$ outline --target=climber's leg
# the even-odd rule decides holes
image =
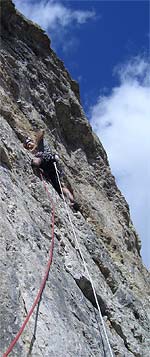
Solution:
[[[33,171],[36,176],[40,178],[40,170],[39,170],[41,163],[42,159],[40,158],[35,158],[37,157],[33,158],[31,164]]]
[[[42,159],[40,157],[36,157],[34,158],[33,158],[31,163],[32,167],[40,167]]]
[[[61,188],[56,174],[51,175],[53,174],[49,175],[49,178],[53,186],[60,196],[61,196]]]
[[[62,186],[62,190],[64,194],[66,197],[67,198],[70,200],[70,203],[74,203],[74,199],[73,195],[66,186],[65,187],[63,183]]]

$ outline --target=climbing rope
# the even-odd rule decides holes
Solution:
[[[98,301],[95,289],[92,278],[88,270],[87,265],[84,258],[82,251],[80,247],[80,245],[77,238],[74,228],[70,215],[66,201],[64,195],[62,188],[56,163],[54,162],[56,172],[58,180],[60,186],[63,199],[65,205],[66,211],[68,215],[69,220],[76,243],[82,259],[84,266],[85,269],[89,278],[92,288],[95,299],[95,300],[99,314],[101,323],[102,324],[105,337],[105,338],[107,342],[108,349],[111,357],[114,357],[112,351],[107,334],[103,319],[100,307]]]
[[[53,255],[54,243],[54,229],[55,213],[55,209],[53,201],[48,190],[45,182],[43,179],[42,173],[40,171],[41,178],[46,192],[47,192],[49,199],[52,204],[52,230],[51,235],[52,233],[52,238],[49,253],[49,258],[46,269],[45,274],[42,281],[40,288],[33,304],[30,310],[27,315],[25,320],[21,327],[16,336],[13,340],[9,346],[7,350],[3,355],[3,357],[7,357],[10,353],[17,342],[19,338],[23,332],[27,323],[29,320],[36,306],[39,302],[42,296],[43,291],[49,274],[51,264],[52,264]]]

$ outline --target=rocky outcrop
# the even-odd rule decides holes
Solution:
[[[10,0],[1,0],[0,90],[1,102],[0,122],[1,130],[0,148],[1,196],[1,235],[0,282],[1,286],[0,303],[0,351],[2,355],[20,327],[33,302],[45,270],[51,238],[51,206],[43,186],[39,178],[35,176],[30,165],[32,157],[22,146],[24,135],[34,135],[35,131],[42,128],[46,130],[46,138],[54,152],[58,153],[64,171],[66,184],[72,189],[81,209],[76,213],[68,208],[81,249],[94,285],[106,328],[107,333],[114,356],[127,357],[148,357],[150,348],[150,277],[142,262],[140,255],[140,241],[130,219],[129,207],[116,185],[115,180],[111,173],[106,153],[86,118],[80,102],[79,87],[69,74],[50,46],[50,42],[46,34],[38,27],[18,13]],[[53,263],[45,289],[37,313],[33,314],[23,334],[14,348],[11,355],[20,357],[33,356],[60,356],[64,357],[75,356],[110,356],[89,278],[86,271],[69,222],[64,204],[49,182],[47,186],[56,206],[55,221],[55,245]]]

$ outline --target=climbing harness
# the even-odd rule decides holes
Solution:
[[[52,233],[52,238],[49,253],[49,258],[46,269],[45,274],[41,283],[41,285],[37,295],[33,304],[30,310],[27,315],[25,320],[21,327],[16,336],[13,340],[9,346],[7,350],[3,355],[3,357],[7,357],[10,353],[17,342],[19,338],[23,332],[27,323],[29,320],[36,306],[39,302],[42,296],[43,291],[45,287],[46,281],[47,281],[50,269],[52,263],[54,246],[54,232],[55,214],[55,207],[52,199],[48,190],[45,182],[43,179],[42,173],[40,171],[41,178],[46,192],[52,205],[52,230],[51,235]]]
[[[61,184],[57,167],[56,163],[54,162],[56,172],[58,180],[61,190],[62,195],[66,210],[69,220],[75,240],[83,262],[83,264],[89,278],[92,288],[95,299],[95,300],[99,314],[100,319],[103,329],[109,352],[111,357],[114,357],[112,351],[107,334],[103,319],[101,311],[96,294],[95,288],[93,282],[92,277],[91,277],[87,267],[87,265],[84,258],[83,254],[81,250],[80,245],[77,238],[74,228],[70,215],[67,205],[62,188]]]

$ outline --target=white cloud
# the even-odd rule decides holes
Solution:
[[[100,96],[97,103],[91,110],[91,123],[93,128],[100,138],[107,152],[112,170],[116,178],[118,185],[129,203],[131,212],[131,217],[142,241],[142,255],[145,265],[150,268],[150,221],[149,217],[150,207],[150,65],[146,59],[137,57],[124,66],[117,68],[120,79],[120,85],[114,88],[109,96]]]
[[[93,10],[89,11],[76,10],[76,11],[73,10],[68,7],[65,6],[60,2],[52,0],[46,1],[39,1],[33,2],[30,0],[24,0],[26,1],[18,0],[14,0],[15,5],[18,10],[23,13],[26,17],[30,19],[34,22],[40,25],[46,32],[50,28],[55,30],[58,26],[65,27],[65,28],[69,26],[74,22],[75,22],[80,25],[85,23],[90,19],[95,18],[95,13]]]
[[[61,1],[53,0],[17,0],[13,0],[17,9],[24,15],[29,19],[41,26],[50,36],[50,38],[52,41],[53,48],[57,51],[57,49],[61,48],[65,54],[69,54],[71,51],[75,51],[78,47],[79,39],[73,35],[73,30],[70,37],[70,30],[74,29],[76,25],[77,26],[82,26],[88,21],[96,18],[95,10],[84,10],[86,11],[78,10],[74,10],[62,4]]]

